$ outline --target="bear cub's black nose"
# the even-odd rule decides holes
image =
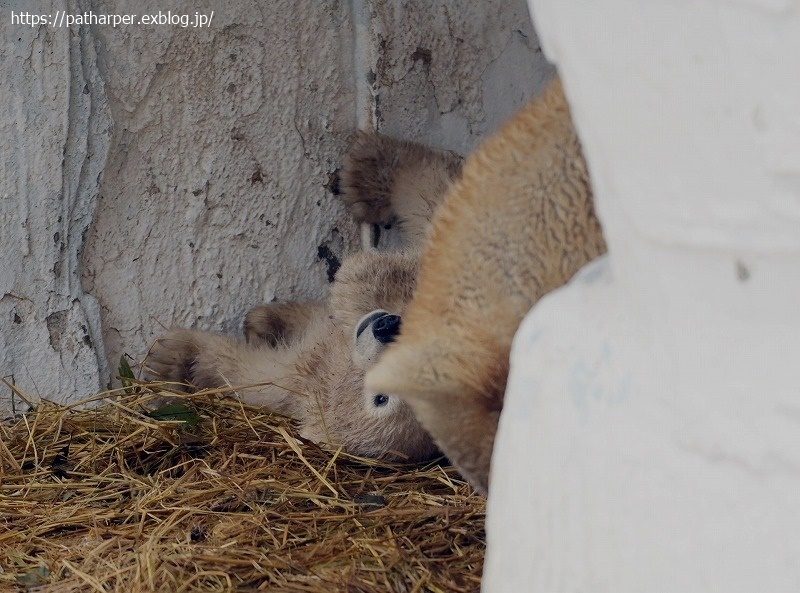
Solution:
[[[378,341],[385,344],[394,341],[395,337],[399,332],[401,323],[401,316],[391,314],[387,314],[375,320],[372,326],[373,335]]]

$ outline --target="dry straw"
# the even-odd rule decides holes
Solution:
[[[484,526],[485,503],[451,468],[435,463],[424,466],[400,465],[354,457],[301,441],[290,421],[241,404],[219,389],[181,396],[181,402],[148,415],[153,400],[164,395],[165,386],[140,386],[106,393],[69,408],[44,401],[28,412],[0,422],[0,591],[106,592],[289,591],[308,592],[478,591],[485,547]]]

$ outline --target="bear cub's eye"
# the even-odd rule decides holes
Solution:
[[[379,407],[385,406],[389,400],[388,396],[384,394],[378,394],[374,396],[373,401],[374,406]]]

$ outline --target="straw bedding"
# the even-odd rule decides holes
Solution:
[[[478,591],[483,561],[485,502],[448,466],[432,463],[426,466],[399,465],[354,457],[300,440],[290,421],[238,403],[220,390],[199,392],[148,413],[147,402],[163,395],[164,388],[137,384],[67,408],[44,401],[28,412],[0,422],[0,590],[5,591],[232,591],[365,592],[380,591]]]

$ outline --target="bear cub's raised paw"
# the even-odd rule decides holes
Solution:
[[[394,139],[377,133],[359,132],[347,155],[341,175],[341,198],[357,222],[379,225],[385,227],[397,225],[402,236],[401,247],[421,247],[427,238],[427,231],[434,211],[441,201],[450,184],[459,177],[463,161],[462,157],[450,151],[435,150],[414,142]]]

